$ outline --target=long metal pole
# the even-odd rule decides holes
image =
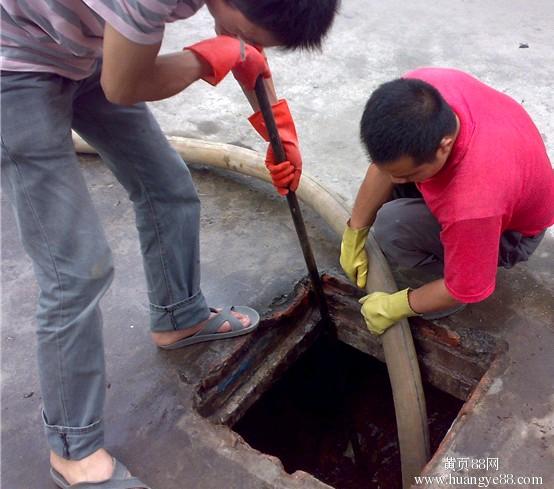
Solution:
[[[295,192],[290,190],[286,196],[289,207],[302,250],[322,318],[326,323],[331,324],[328,308],[320,277],[312,250],[309,241],[306,229],[297,197]],[[267,128],[275,158],[277,163],[286,161],[286,155],[284,149],[275,121],[262,75],[256,80],[255,91],[259,106]]]

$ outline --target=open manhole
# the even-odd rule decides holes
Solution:
[[[324,275],[324,287],[337,335],[320,322],[306,281],[298,285],[293,296],[284,301],[240,347],[204,379],[197,392],[195,402],[198,412],[216,423],[224,423],[241,435],[253,449],[278,457],[287,473],[303,470],[336,489],[390,489],[403,487],[393,399],[380,340],[360,327],[359,306],[356,301],[359,291],[336,277]],[[467,329],[453,331],[418,319],[417,328],[412,328],[426,395],[431,451],[435,451],[458,416],[459,412],[496,356],[505,350],[506,345],[479,331]]]
[[[379,361],[341,342],[322,338],[317,341],[246,413],[233,427],[253,448],[278,457],[282,462],[286,471],[290,473],[300,470],[310,473],[320,480],[338,489],[400,488],[402,484],[400,457],[393,399],[386,366]],[[425,388],[429,421],[431,449],[435,451],[464,402],[427,384]]]

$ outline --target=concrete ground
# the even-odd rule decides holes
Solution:
[[[268,52],[279,94],[288,99],[297,123],[306,170],[351,204],[367,165],[358,138],[358,123],[367,97],[377,85],[419,65],[451,66],[466,70],[523,103],[543,134],[550,156],[554,161],[554,108],[551,57],[553,45],[554,8],[550,1],[496,0],[485,2],[454,0],[447,4],[426,0],[378,2],[373,0],[351,0],[345,3],[322,54]],[[109,378],[106,412],[108,447],[156,489],[209,488],[316,487],[300,475],[287,476],[274,461],[243,446],[228,429],[213,427],[191,411],[192,384],[231,351],[235,340],[198,346],[182,352],[163,353],[149,343],[144,281],[131,208],[121,188],[97,158],[85,158],[82,166],[114,252],[117,271],[115,281],[103,302],[105,339]],[[507,341],[510,347],[503,366],[490,381],[490,386],[441,457],[499,458],[499,471],[489,470],[488,475],[543,476],[543,488],[554,487],[554,400],[552,389],[554,333],[553,270],[554,235],[551,229],[530,262],[499,273],[498,289],[493,297],[452,319],[450,324],[481,328]],[[266,185],[201,169],[193,173],[203,202],[202,253],[203,289],[211,304],[248,304],[263,311],[273,298],[288,292],[306,271],[286,206]],[[30,263],[18,244],[11,208],[2,198],[2,463],[1,486],[8,489],[47,489],[54,486],[47,480],[47,448],[40,429],[40,402],[35,359],[34,311],[37,292]],[[262,151],[264,147],[245,120],[250,111],[238,87],[230,78],[214,89],[201,82],[170,100],[151,104],[166,133],[242,145]],[[308,229],[321,270],[338,267],[338,240],[318,217],[306,210]],[[194,18],[168,26],[164,50],[173,50],[212,34],[210,18],[204,10]],[[427,474],[450,473],[439,458],[428,467]],[[446,484],[429,483],[425,487],[442,487]]]

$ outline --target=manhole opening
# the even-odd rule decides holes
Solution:
[[[242,341],[204,377],[196,392],[194,403],[198,413],[213,422],[233,427],[254,449],[279,457],[288,473],[302,470],[338,489],[375,488],[387,489],[401,487],[401,473],[394,405],[382,345],[378,337],[372,336],[361,322],[357,297],[362,292],[335,275],[324,274],[323,282],[334,327],[330,329],[319,320],[307,279],[300,281],[291,295],[277,301],[257,330]],[[411,326],[426,397],[431,449],[435,451],[465,402],[470,398],[477,399],[485,387],[478,388],[482,377],[507,348],[507,344],[476,328],[455,328],[433,323],[414,317]]]
[[[338,489],[376,488],[387,489],[402,487],[401,469],[394,407],[391,388],[386,367],[383,363],[343,343],[324,336],[318,339],[260,398],[233,427],[251,446],[265,453],[277,456],[282,462],[286,471],[290,473],[300,470],[310,473],[322,481]],[[428,384],[424,384],[428,413],[431,449],[435,451],[463,405],[462,401]]]

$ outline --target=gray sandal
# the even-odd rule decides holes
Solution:
[[[72,485],[69,484],[61,474],[51,467],[50,471],[51,477],[58,487],[65,489],[151,489],[136,477],[131,476],[127,468],[120,462],[114,458],[114,471],[110,479],[100,482],[83,482]]]
[[[218,314],[210,319],[203,328],[193,335],[165,346],[160,346],[161,349],[171,350],[180,348],[202,342],[228,338],[240,336],[251,332],[258,327],[260,320],[259,314],[252,308],[245,306],[233,306],[224,308],[220,312],[210,307],[211,311]],[[233,311],[248,316],[251,324],[247,327],[243,327],[242,323],[230,313]],[[217,332],[225,320],[229,322],[231,330],[227,332]]]

